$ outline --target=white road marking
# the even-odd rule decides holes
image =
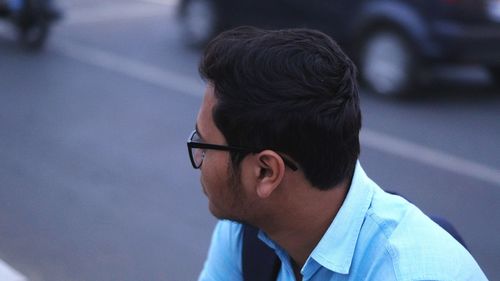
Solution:
[[[20,273],[11,267],[2,260],[0,260],[0,280],[3,281],[28,281],[28,279]]]
[[[201,79],[195,79],[166,70],[135,60],[124,57],[108,52],[94,48],[84,46],[66,41],[60,41],[55,44],[55,48],[61,53],[66,56],[84,63],[93,65],[105,69],[122,74],[126,76],[158,86],[167,90],[172,90],[186,94],[195,97],[201,97],[204,91],[204,84]]]
[[[455,173],[459,175],[466,176],[491,183],[495,185],[500,185],[500,170],[496,170],[485,165],[455,156],[442,151],[437,150],[385,134],[368,129],[363,129],[361,133],[361,140],[362,144],[368,147],[392,154],[451,172]]]
[[[166,17],[174,12],[174,9],[170,8],[160,8],[156,5],[149,5],[143,2],[161,4],[158,2],[163,2],[163,6],[173,7],[175,5],[174,1],[156,0],[147,1],[143,0],[142,2],[132,3],[108,4],[104,4],[75,9],[70,9],[65,12],[63,19],[61,22],[62,25],[71,25],[86,24],[99,23],[107,21],[111,21],[142,18],[153,16],[164,16]]]
[[[155,85],[168,90],[172,90],[195,97],[202,97],[204,85],[200,79],[196,79],[144,63],[95,48],[65,41],[60,41],[55,44],[55,48],[64,55],[75,60],[102,68],[145,82]],[[385,134],[368,129],[363,129],[361,133],[361,142],[365,146],[444,170],[460,175],[491,183],[495,185],[500,185],[500,170],[456,156],[418,144]],[[144,2],[151,2],[169,5],[176,2],[176,0],[140,0]],[[79,16],[72,23],[85,22],[82,11]],[[102,13],[102,19],[110,19],[111,16],[104,16],[109,11]],[[125,15],[133,16],[129,6]],[[137,15],[144,16],[145,12],[138,11]],[[99,19],[95,16],[94,20]]]
[[[170,6],[174,6],[178,5],[179,1],[177,0],[140,0],[143,2],[147,2],[161,5]]]
[[[195,97],[201,97],[203,92],[203,83],[199,80],[187,76],[181,75],[152,66],[145,63],[136,61],[107,52],[93,48],[66,42],[57,44],[59,50],[65,55],[82,62],[120,73],[133,78],[150,83],[169,90],[174,90]],[[361,141],[365,146],[395,155],[461,175],[466,176],[491,183],[495,185],[500,185],[500,171],[481,164],[452,155],[441,151],[368,129],[363,129],[361,136]]]

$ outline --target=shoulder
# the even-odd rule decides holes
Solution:
[[[376,241],[379,248],[374,252],[380,264],[390,265],[397,280],[487,280],[474,259],[465,248],[443,229],[424,214],[416,207],[401,197],[388,194],[384,192],[377,192],[372,205],[367,215],[366,222],[370,237]]]
[[[243,229],[242,225],[236,222],[225,220],[221,220],[215,225],[207,258],[199,278],[199,281],[221,280],[242,280],[242,266],[241,262],[242,240],[242,233]]]

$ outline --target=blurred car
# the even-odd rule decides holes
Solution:
[[[276,0],[272,1],[256,0],[181,0],[178,13],[183,29],[184,37],[189,44],[199,46],[205,44],[212,37],[221,31],[240,25],[252,25],[264,28],[306,27],[319,29],[331,35],[356,62],[363,82],[374,93],[386,96],[401,96],[413,93],[426,78],[428,67],[440,63],[461,63],[480,64],[487,67],[495,81],[500,82],[500,0],[307,0]]]
[[[12,23],[17,30],[19,40],[23,46],[33,50],[42,48],[45,43],[52,25],[55,21],[60,19],[62,15],[61,11],[56,7],[52,0],[0,0],[0,19],[4,19]]]

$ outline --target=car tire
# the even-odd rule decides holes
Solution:
[[[488,69],[493,83],[500,85],[500,66],[496,66],[492,67],[489,67]]]
[[[415,78],[418,71],[417,58],[413,49],[407,40],[398,32],[391,30],[379,29],[369,33],[365,40],[362,40],[359,48],[358,59],[358,65],[363,83],[372,92],[380,96],[394,98],[408,96],[414,93],[417,82]]]
[[[218,10],[216,5],[215,0],[183,0],[180,4],[179,17],[181,25],[181,29],[183,40],[189,45],[195,47],[200,47],[204,45],[220,30]]]
[[[26,6],[20,16],[18,24],[18,37],[21,44],[28,49],[35,50],[42,48],[46,41],[49,35],[50,27],[51,22],[49,17],[45,13],[45,6],[46,2],[36,1],[31,0],[26,2]]]
[[[36,50],[42,48],[46,41],[49,35],[49,22],[45,20],[42,16],[41,18],[34,19],[30,25],[19,28],[19,39],[22,45],[29,49]]]

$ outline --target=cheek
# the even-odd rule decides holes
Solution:
[[[217,159],[213,156],[218,156],[220,155],[213,154],[205,158],[203,164],[201,168],[200,180],[203,187],[204,191],[208,196],[215,195],[228,185],[227,162],[222,161],[225,159]],[[218,158],[224,158],[223,156]]]

